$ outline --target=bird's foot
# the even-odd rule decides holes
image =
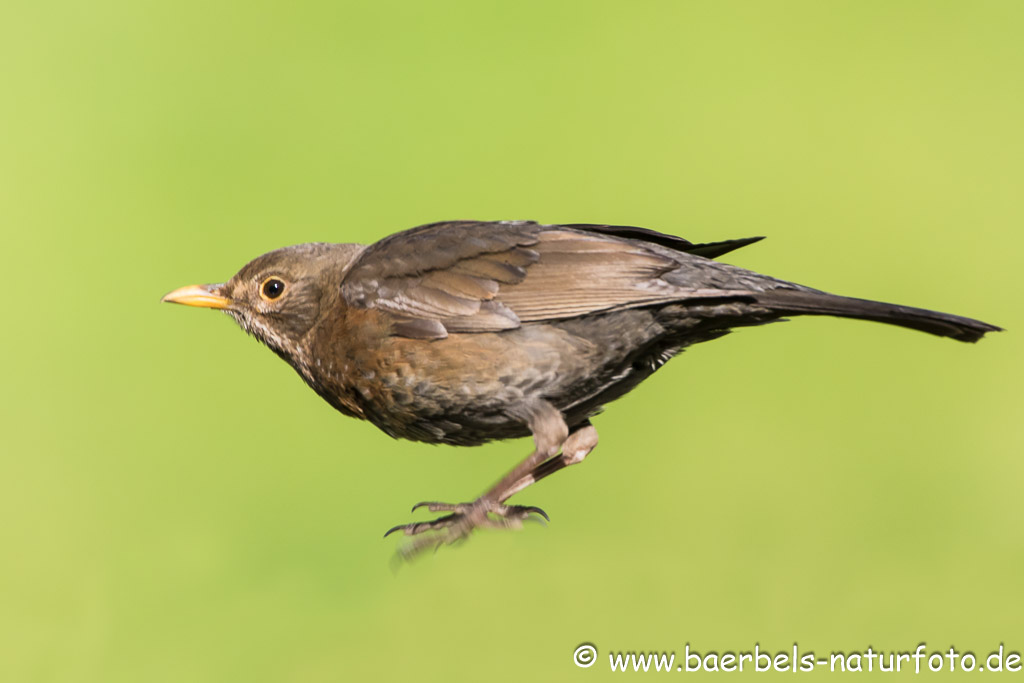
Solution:
[[[432,512],[446,512],[451,513],[429,521],[408,523],[394,526],[385,533],[385,537],[400,531],[407,536],[418,536],[415,540],[399,549],[399,553],[407,559],[429,548],[436,549],[443,545],[449,545],[466,539],[474,529],[483,527],[492,528],[521,528],[524,520],[541,518],[549,522],[549,517],[541,508],[532,506],[497,504],[479,498],[476,502],[452,504],[437,502],[422,502],[413,506],[412,511],[425,507]]]

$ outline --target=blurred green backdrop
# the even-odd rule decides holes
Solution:
[[[1021,262],[1024,218],[1024,5],[1018,2],[259,2],[6,1],[0,4],[0,222],[4,237],[0,496],[0,680],[129,682],[593,679],[608,675],[607,650],[744,650],[753,648],[829,650],[940,648],[1024,650],[1024,550]],[[392,441],[372,427],[337,415],[272,354],[244,337],[224,315],[157,304],[174,286],[224,279],[259,252],[302,241],[371,241],[402,228],[451,217],[619,223],[651,227],[703,241],[763,234],[770,238],[729,258],[740,265],[837,292],[930,307],[982,318],[1011,329],[973,347],[879,325],[816,318],[741,332],[687,352],[596,421],[603,441],[586,463],[531,489],[519,502],[543,505],[554,521],[516,533],[488,533],[392,573],[393,542],[379,537],[420,498],[463,499],[477,494],[526,453],[526,440],[463,450]],[[601,658],[592,670],[574,667],[571,652],[583,640],[597,644]]]

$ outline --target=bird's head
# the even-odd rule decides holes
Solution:
[[[340,282],[348,268],[365,246],[354,244],[309,243],[282,248],[262,255],[251,261],[225,283],[187,286],[168,293],[160,301],[222,310],[232,316],[243,329],[286,358],[295,358],[302,338],[313,326],[320,315],[322,308],[340,294]]]

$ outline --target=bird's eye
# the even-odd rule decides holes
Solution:
[[[272,300],[281,296],[285,289],[285,283],[277,277],[270,277],[263,282],[260,289],[262,297],[267,300]]]

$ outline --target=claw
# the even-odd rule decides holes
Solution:
[[[535,514],[543,518],[546,522],[550,522],[550,518],[546,512],[539,507],[533,506],[509,506],[514,508],[518,508],[527,515]]]
[[[461,503],[455,504],[432,501],[422,501],[412,507],[413,512],[423,507],[432,512],[446,512],[451,513],[432,520],[395,525],[384,534],[385,538],[400,531],[407,536],[418,536],[415,540],[397,550],[406,561],[431,547],[436,552],[441,545],[449,545],[464,541],[476,527],[509,528],[521,528],[525,520],[551,521],[544,509],[533,506],[495,504],[482,500],[471,503]]]

